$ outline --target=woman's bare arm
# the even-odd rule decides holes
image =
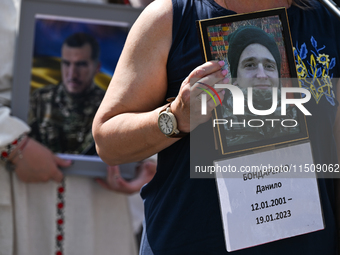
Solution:
[[[157,122],[159,112],[167,90],[167,81],[166,64],[172,40],[172,4],[170,0],[156,0],[145,9],[133,26],[128,37],[114,75],[107,92],[93,122],[93,132],[99,156],[109,165],[118,165],[123,163],[142,160],[158,152],[176,142],[179,139],[168,138],[159,130]],[[196,126],[208,120],[210,116],[200,116],[190,125],[189,121],[191,86],[203,77],[204,81],[212,85],[222,80],[224,77],[220,69],[222,65],[215,61],[207,63],[195,69],[183,82],[178,96],[171,106],[171,110],[177,118],[179,131],[188,132]],[[191,115],[194,108],[200,111],[200,101],[197,99],[197,107],[191,107]],[[213,103],[208,103],[208,111],[215,107]]]

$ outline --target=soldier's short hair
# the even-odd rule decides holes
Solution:
[[[98,43],[96,39],[92,36],[88,34],[84,33],[74,33],[65,39],[64,44],[70,47],[77,47],[75,48],[81,47],[88,43],[90,45],[91,49],[91,59],[98,62],[100,53],[100,48]]]

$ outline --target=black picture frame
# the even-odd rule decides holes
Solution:
[[[268,10],[243,14],[238,14],[196,21],[196,25],[202,52],[202,56],[205,62],[212,60],[225,60],[226,66],[222,68],[229,68],[229,64],[226,59],[228,54],[228,45],[227,36],[242,26],[255,26],[260,28],[274,38],[281,54],[282,63],[280,68],[282,87],[289,86],[282,83],[287,84],[293,87],[299,87],[289,26],[286,10],[285,8],[278,8]],[[298,108],[296,120],[299,125],[299,131],[295,133],[239,144],[230,145],[227,140],[226,136],[226,132],[222,125],[215,125],[214,130],[215,144],[221,154],[231,156],[247,154],[254,150],[267,148],[271,146],[286,146],[291,143],[307,141],[309,138],[307,125],[305,115]],[[223,119],[222,114],[222,107],[220,105],[213,110],[213,118],[218,119]],[[301,98],[301,94],[297,93],[292,93],[293,98]]]

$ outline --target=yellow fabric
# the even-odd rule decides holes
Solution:
[[[52,84],[56,85],[60,83],[62,78],[61,79],[60,62],[61,62],[60,58],[54,57],[36,57],[33,61],[33,66],[31,72],[31,87],[34,91],[34,89],[41,88],[47,85]],[[101,89],[106,90],[110,82],[111,77],[104,73],[100,72],[95,75],[94,81]]]

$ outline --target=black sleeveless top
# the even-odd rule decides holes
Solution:
[[[145,204],[145,212],[146,230],[149,243],[154,254],[192,255],[207,254],[227,254],[226,250],[216,187],[214,179],[190,179],[190,136],[188,135],[158,154],[158,170],[152,181],[143,187],[141,194]],[[228,15],[236,13],[223,8],[212,0],[173,0],[173,37],[167,65],[168,81],[168,88],[166,98],[177,95],[182,82],[193,69],[204,62],[202,56],[195,24],[196,20]],[[317,53],[328,55],[329,63],[335,58],[335,65],[328,70],[329,76],[339,77],[340,71],[339,63],[340,59],[340,36],[334,34],[339,28],[339,22],[318,3],[316,9],[309,11],[302,11],[293,5],[288,11],[293,41],[297,54],[301,54],[306,65],[310,64],[309,58],[315,51],[315,43],[312,38],[318,43],[317,48],[326,47]],[[274,242],[256,247],[234,252],[235,255],[246,254],[335,254],[336,246],[336,229],[334,215],[334,188],[332,179],[323,179],[319,181],[319,186],[326,228],[322,231]],[[307,119],[316,163],[337,163],[335,144],[332,130],[338,103],[332,93],[336,94],[335,87],[328,85],[327,90],[333,92],[312,98],[306,106],[313,116]],[[202,141],[202,147],[208,150],[214,150],[212,129]]]

